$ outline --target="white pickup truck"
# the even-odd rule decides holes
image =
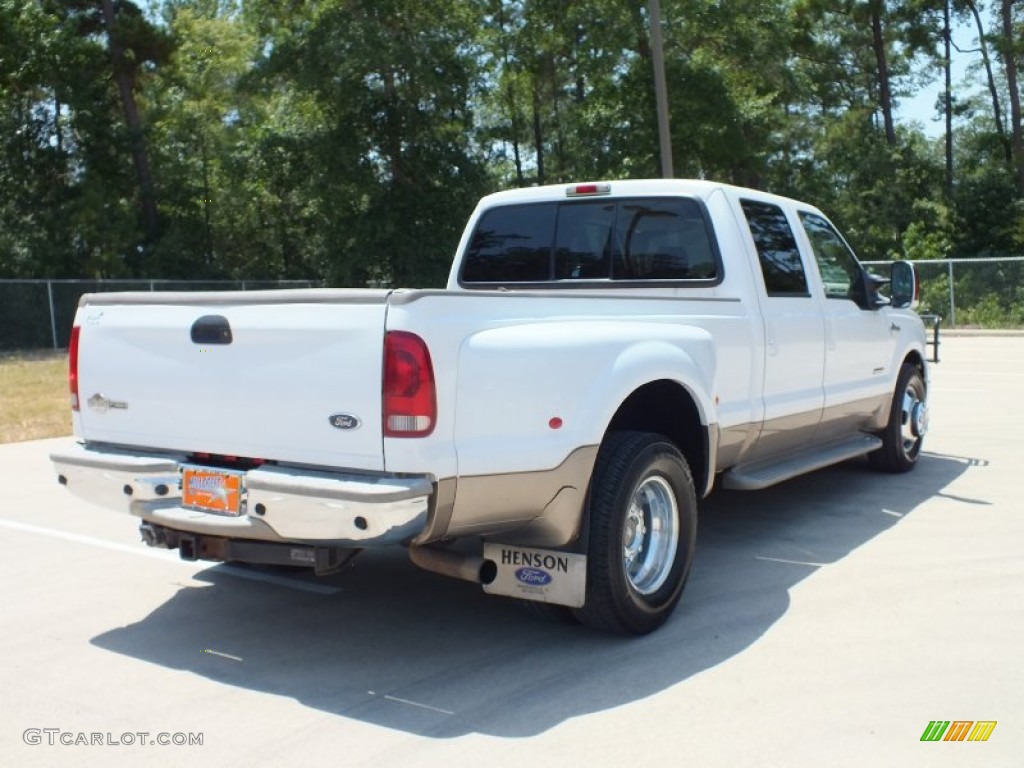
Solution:
[[[402,544],[417,566],[480,583],[486,591],[536,602],[597,628],[628,634],[648,633],[664,622],[678,602],[693,561],[699,500],[714,486],[754,490],[863,454],[883,471],[906,472],[917,463],[927,426],[925,330],[913,308],[917,284],[910,264],[896,262],[889,281],[866,273],[838,232],[818,208],[765,193],[706,181],[656,180],[557,185],[486,196],[471,215],[445,290],[300,290],[267,292],[91,294],[81,298],[70,346],[70,384],[76,441],[51,455],[60,482],[81,498],[137,516],[146,544],[178,549],[182,558],[309,566],[321,574],[337,570],[361,549]]]

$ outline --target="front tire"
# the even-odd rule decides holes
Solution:
[[[881,448],[869,454],[869,460],[876,469],[892,473],[904,473],[913,469],[919,458],[928,425],[928,410],[926,400],[926,390],[921,371],[912,364],[904,363],[899,375],[891,406],[888,424],[881,435],[883,444]]]
[[[697,504],[693,481],[686,460],[672,443],[660,435],[640,432],[615,432],[608,434],[596,461],[589,497],[589,536],[586,603],[574,613],[581,623],[594,628],[622,634],[642,635],[653,631],[664,623],[677,605],[690,570],[696,542]]]

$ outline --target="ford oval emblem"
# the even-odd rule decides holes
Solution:
[[[335,428],[343,430],[353,430],[361,427],[361,421],[358,417],[351,414],[340,413],[338,414],[332,414],[329,418],[329,423]]]
[[[524,584],[538,586],[548,585],[552,580],[552,576],[546,571],[539,569],[527,567],[516,569],[515,575],[516,579]]]

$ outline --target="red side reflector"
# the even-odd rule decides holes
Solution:
[[[383,434],[387,437],[423,437],[429,435],[434,429],[437,414],[434,375],[429,351],[424,341],[416,334],[400,331],[392,331],[385,334],[382,408]]]
[[[73,411],[80,411],[79,397],[78,376],[78,355],[80,326],[74,326],[71,331],[71,335],[69,343],[69,379],[70,401],[71,407]]]
[[[610,194],[611,188],[609,183],[589,183],[570,186],[565,190],[568,197],[603,195]]]

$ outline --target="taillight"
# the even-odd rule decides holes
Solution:
[[[383,396],[383,435],[389,437],[422,437],[430,434],[434,428],[437,415],[434,376],[430,355],[425,342],[416,334],[400,331],[390,331],[385,336],[384,349]]]
[[[70,400],[71,407],[73,411],[79,411],[78,363],[78,355],[80,327],[75,325],[72,329],[69,344],[69,378]]]

